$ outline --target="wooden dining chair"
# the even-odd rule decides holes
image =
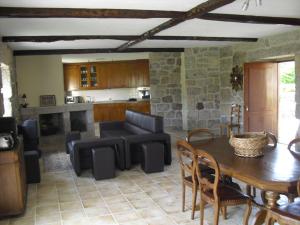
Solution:
[[[300,143],[300,137],[298,137],[294,139],[288,144],[288,149],[291,153],[292,154],[297,158],[300,159],[300,151],[296,151],[294,147],[293,149],[292,146],[297,145],[299,145]]]
[[[237,129],[237,132],[239,135],[241,127],[240,123],[241,115],[241,105],[237,104],[232,104],[231,106],[230,117],[230,121],[226,123],[221,124],[220,127],[220,135],[224,135],[224,129],[226,128],[228,138],[229,136],[230,138],[231,131],[232,133],[234,129]]]
[[[197,194],[197,188],[198,182],[193,182],[193,153],[192,148],[194,148],[185,141],[178,141],[177,144],[177,154],[180,166],[181,171],[182,183],[182,210],[184,213],[185,209],[185,202],[186,186],[192,188],[192,208],[191,219],[194,219],[195,209]]]
[[[300,223],[300,203],[298,200],[297,202],[293,202],[286,205],[281,206],[277,208],[269,209],[267,215],[265,222],[266,225],[272,225],[276,222],[280,224],[281,225],[299,225]],[[300,195],[300,180],[298,183],[298,195]]]
[[[252,208],[252,200],[241,192],[229,186],[222,184],[220,180],[221,175],[219,166],[216,160],[211,155],[204,151],[198,149],[194,149],[194,157],[193,161],[194,169],[196,172],[195,174],[199,183],[198,187],[200,191],[201,200],[200,203],[200,225],[203,225],[204,221],[204,208],[206,204],[212,204],[214,208],[214,225],[218,225],[219,219],[219,212],[222,207],[233,206],[245,204],[248,206],[245,212],[243,225],[247,225],[248,223]],[[201,169],[196,166],[199,162],[204,163],[215,171],[213,179],[208,178],[202,176]]]
[[[195,129],[188,131],[186,138],[187,143],[188,142],[200,140],[212,140],[214,137],[214,135],[209,129],[205,128],[199,128]]]
[[[185,202],[186,186],[190,187],[192,190],[192,208],[191,219],[194,219],[196,204],[197,194],[198,190],[197,185],[198,187],[198,182],[199,181],[195,180],[195,176],[193,168],[193,147],[186,141],[182,140],[177,142],[177,154],[180,166],[181,171],[182,183],[182,209],[183,213],[185,210]]]

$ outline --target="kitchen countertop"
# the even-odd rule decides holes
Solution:
[[[114,100],[100,101],[96,101],[92,103],[94,104],[100,104],[115,103],[131,103],[146,102],[150,102],[150,99],[139,99],[136,101],[120,100]]]

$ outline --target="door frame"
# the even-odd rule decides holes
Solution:
[[[279,101],[278,103],[279,97],[279,71],[278,67],[279,62],[275,61],[260,61],[256,62],[252,62],[244,63],[243,70],[244,70],[243,89],[244,89],[243,94],[244,101],[243,114],[243,127],[245,132],[249,132],[249,125],[247,120],[248,116],[246,116],[248,112],[248,108],[249,102],[248,103],[249,95],[249,85],[245,85],[248,84],[249,84],[249,74],[247,70],[248,65],[258,65],[264,63],[269,63],[276,64],[277,67],[276,72],[277,85],[276,90],[277,99],[276,104],[276,133],[273,134],[277,137],[278,137],[278,125],[279,105]]]

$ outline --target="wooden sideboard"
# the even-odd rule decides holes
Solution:
[[[121,121],[125,120],[125,111],[128,110],[132,110],[145,113],[150,113],[150,102],[148,101],[139,101],[137,102],[130,102],[110,103],[104,103],[94,104],[94,118],[95,122],[112,121]]]
[[[0,151],[0,212],[0,217],[5,216],[13,215],[17,215],[23,213],[25,208],[27,188],[25,171],[25,167],[23,153],[23,148],[22,141],[19,141],[16,148],[10,151]]]
[[[139,60],[128,60],[124,61],[104,62],[78,63],[64,64],[64,86],[66,91],[81,90],[94,90],[101,89],[124,88],[134,88],[142,86],[149,86],[149,61],[145,59]]]

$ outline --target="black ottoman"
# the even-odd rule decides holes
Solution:
[[[142,169],[147,173],[160,172],[164,171],[164,144],[157,142],[149,142],[151,143],[147,143],[141,144],[141,154],[142,152],[141,165]]]
[[[115,160],[114,149],[110,147],[101,147],[99,148],[94,148],[92,149],[93,169],[93,174],[96,180],[112,178],[115,177]]]
[[[28,184],[33,183],[40,183],[41,178],[40,176],[39,157],[39,152],[34,150],[32,151],[24,151],[24,156],[26,172],[26,180]]]

